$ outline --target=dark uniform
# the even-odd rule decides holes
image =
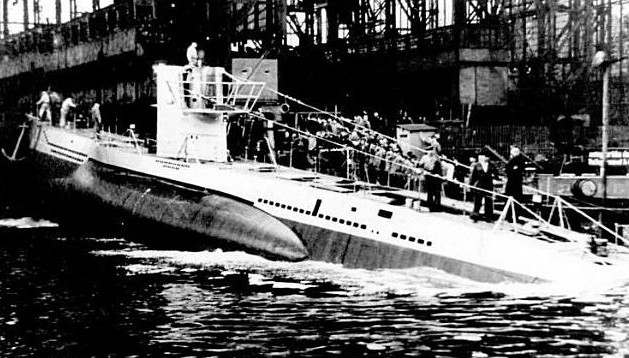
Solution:
[[[481,162],[475,164],[472,170],[470,181],[470,185],[489,191],[493,191],[493,180],[499,178],[498,172],[496,168],[489,160],[487,163],[487,169],[485,170]],[[492,195],[484,191],[480,191],[476,190],[474,194],[474,206],[472,218],[476,221],[480,215],[480,209],[484,199],[485,205],[484,216],[487,221],[493,220],[493,200]]]
[[[516,201],[521,201],[523,193],[522,190],[523,179],[523,175],[525,167],[525,160],[522,155],[518,155],[511,158],[506,165],[506,171],[507,181],[505,189],[505,194],[513,197]]]

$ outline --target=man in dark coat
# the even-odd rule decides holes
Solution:
[[[427,193],[427,205],[430,211],[439,211],[441,204],[441,197],[442,181],[441,176],[443,175],[442,170],[442,166],[438,155],[435,151],[431,151],[423,156],[420,163],[424,170],[428,173],[424,177],[424,187]]]
[[[521,154],[519,148],[515,147],[512,147],[510,153],[510,158],[506,166],[507,184],[506,182],[505,194],[513,197],[516,201],[521,201],[523,193],[522,191],[523,175],[525,167],[525,159]]]
[[[470,181],[470,185],[485,190],[474,190],[474,206],[472,218],[476,223],[480,215],[480,209],[484,200],[485,204],[484,215],[486,221],[493,221],[493,197],[489,192],[493,192],[493,179],[499,179],[498,172],[494,164],[490,162],[488,157],[485,153],[478,156],[478,163],[475,164],[472,170]]]

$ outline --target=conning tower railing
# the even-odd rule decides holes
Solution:
[[[256,104],[260,95],[264,89],[266,83],[241,80],[225,72],[214,73],[209,75],[203,73],[199,67],[183,72],[177,84],[169,81],[169,88],[178,88],[181,94],[180,105],[184,113],[248,113],[252,111]]]

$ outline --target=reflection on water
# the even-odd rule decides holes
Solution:
[[[390,356],[463,356],[472,357],[519,356],[620,356],[629,351],[629,291],[624,286],[603,293],[568,291],[563,288],[528,285],[485,285],[462,279],[429,269],[365,271],[344,269],[340,266],[313,262],[291,263],[271,262],[245,253],[156,251],[120,238],[92,238],[62,235],[57,231],[18,229],[0,230],[0,355],[10,357],[39,356],[49,357],[130,356]]]

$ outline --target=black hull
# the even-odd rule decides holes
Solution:
[[[254,207],[223,196],[180,187],[154,179],[104,167],[91,162],[79,166],[42,154],[36,154],[32,159],[36,187],[40,189],[38,196],[50,218],[79,228],[94,227],[100,229],[107,226],[116,228],[121,223],[130,228],[132,237],[167,245],[172,248],[212,249],[217,248],[242,250],[271,259],[299,261],[307,258],[307,251],[297,235],[273,217]]]

